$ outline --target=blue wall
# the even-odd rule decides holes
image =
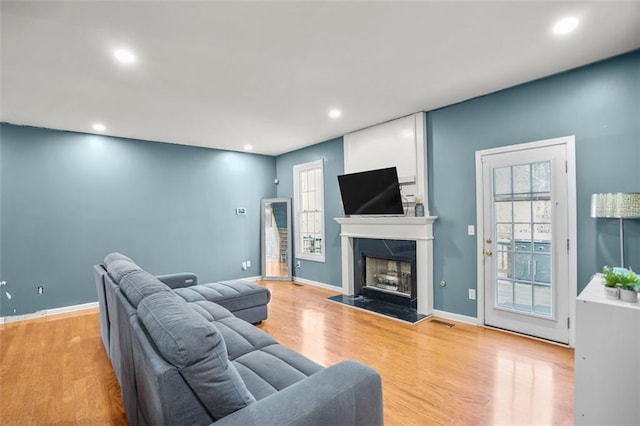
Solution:
[[[476,317],[476,302],[468,299],[467,288],[476,288],[476,239],[467,235],[467,224],[476,224],[475,175],[475,151],[490,148],[575,134],[576,139],[578,255],[578,291],[582,290],[591,276],[605,265],[619,265],[618,221],[608,219],[594,219],[590,217],[590,195],[597,192],[640,192],[640,52],[636,52],[431,112],[427,115],[430,212],[439,217],[434,228],[434,283],[445,279],[447,287],[435,287],[434,304],[437,309]],[[625,230],[627,264],[640,271],[640,220],[627,220]]]
[[[293,165],[324,159],[325,193],[326,263],[301,260],[301,268],[294,268],[295,276],[340,287],[341,281],[340,229],[332,218],[343,215],[336,176],[343,173],[343,146],[342,137],[276,157],[270,157],[7,125],[0,126],[0,271],[14,297],[10,302],[1,294],[0,316],[89,302],[97,300],[90,268],[112,250],[122,250],[155,274],[192,269],[205,281],[261,274],[255,267],[243,273],[239,265],[243,259],[259,266],[259,203],[261,198],[293,196]],[[468,299],[467,288],[476,288],[476,239],[466,234],[468,224],[475,224],[475,154],[478,150],[569,135],[576,136],[578,236],[578,290],[582,289],[592,274],[606,265],[618,265],[618,221],[589,218],[590,195],[595,192],[640,192],[640,50],[619,57],[427,113],[427,139],[430,211],[439,217],[435,224],[434,281],[447,280],[446,288],[435,287],[434,302],[435,309],[476,317],[476,303]],[[640,219],[625,222],[627,263],[640,271]],[[248,207],[247,216],[235,216],[235,207]],[[35,286],[45,284],[45,295],[36,297]],[[272,183],[275,176],[281,181],[277,187]]]
[[[10,300],[1,294],[0,316],[28,313],[43,309],[97,301],[92,267],[112,251],[120,251],[130,256],[144,268],[156,274],[184,271],[195,271],[203,282],[261,274],[258,266],[242,272],[241,261],[250,259],[253,265],[260,265],[259,216],[261,198],[275,196],[275,159],[271,157],[161,143],[157,143],[2,124],[0,128],[1,146],[1,252],[2,278],[9,283],[7,289],[14,297]],[[247,207],[246,216],[235,216],[235,207]],[[45,285],[45,295],[36,296],[36,285]]]
[[[344,173],[344,153],[342,137],[278,156],[276,160],[277,177],[279,181],[277,192],[279,197],[293,198],[293,166],[304,163],[322,159],[324,163],[325,230],[325,263],[319,262],[300,260],[301,267],[295,267],[295,259],[293,270],[294,276],[318,282],[341,287],[341,256],[340,225],[332,219],[343,215],[337,176]],[[291,248],[295,250],[295,246]]]

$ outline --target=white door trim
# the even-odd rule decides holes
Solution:
[[[569,248],[568,254],[569,264],[569,316],[571,325],[569,331],[569,346],[573,347],[575,339],[575,300],[577,293],[577,212],[575,144],[575,135],[556,138],[476,151],[476,204],[477,258],[477,324],[481,326],[485,325],[485,314],[484,273],[483,269],[484,259],[482,252],[484,248],[484,219],[483,196],[483,178],[482,157],[487,155],[519,151],[556,145],[565,145],[567,168],[567,184],[568,188],[567,201]]]

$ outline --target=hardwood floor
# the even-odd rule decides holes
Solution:
[[[390,425],[481,424],[573,424],[573,350],[563,347],[494,330],[458,323],[451,328],[426,320],[416,325],[410,325],[357,310],[326,300],[334,292],[285,282],[261,282],[273,292],[269,308],[269,319],[258,326],[281,342],[323,365],[328,366],[346,359],[356,359],[378,369],[383,381],[385,424]],[[103,424],[118,425],[127,423],[119,396],[119,388],[100,339],[97,312],[62,318],[56,317],[0,326],[0,359],[1,363],[0,424]]]
[[[52,316],[47,318],[11,323],[0,327],[0,425],[41,425],[50,424],[71,425],[75,424],[92,425],[126,425],[127,421],[120,397],[120,389],[100,337],[98,312],[96,308],[76,314]]]

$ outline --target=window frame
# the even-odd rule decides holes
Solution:
[[[318,262],[325,262],[326,242],[325,210],[324,187],[324,161],[322,159],[296,165],[293,166],[293,190],[294,212],[295,255],[297,259],[301,259]],[[321,216],[320,225],[321,223],[321,232],[319,232],[322,241],[319,253],[313,253],[303,252],[303,245],[301,227],[301,216],[304,211],[302,209],[302,196],[301,173],[306,172],[312,170],[319,170],[321,175],[320,182],[320,188],[315,191],[319,191],[319,199],[320,209],[316,208],[314,212],[320,212]]]

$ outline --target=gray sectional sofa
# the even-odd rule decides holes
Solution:
[[[265,309],[270,297],[266,288],[247,282],[228,282],[216,290],[198,288],[197,279],[193,274],[178,274],[155,278],[124,255],[114,253],[106,257],[104,264],[96,267],[96,286],[102,281],[102,294],[99,298],[103,339],[121,386],[123,400],[129,423],[135,425],[301,425],[317,424],[338,425],[379,425],[383,423],[381,379],[374,369],[354,361],[347,361],[325,368],[277,342],[269,335],[242,318],[243,314],[254,322],[266,319],[266,313],[256,316],[256,301],[265,301]],[[244,297],[254,300],[249,304],[242,302]],[[207,299],[220,297],[220,303]]]

